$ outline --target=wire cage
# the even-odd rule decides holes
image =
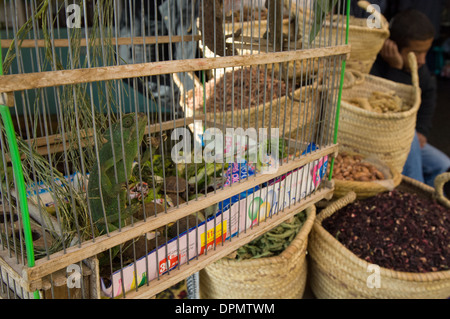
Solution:
[[[329,129],[338,119],[341,80],[350,49],[346,42],[347,4],[340,0],[240,0],[162,0],[158,1],[142,0],[64,0],[6,0],[1,3],[1,23],[2,73],[0,77],[1,109],[0,270],[1,298],[149,298],[192,275],[292,217],[296,213],[333,194],[333,182],[325,173],[338,151],[335,132]]]

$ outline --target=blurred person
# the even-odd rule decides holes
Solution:
[[[417,115],[416,134],[402,174],[433,187],[435,178],[442,173],[450,171],[450,158],[445,154],[428,143],[427,136],[431,129],[436,103],[436,79],[432,77],[426,64],[426,57],[433,43],[435,35],[435,28],[426,15],[417,10],[409,9],[396,15],[390,23],[390,38],[385,43],[372,69],[370,74],[405,84],[411,84],[411,71],[407,57],[410,52],[414,52],[417,59],[422,102]]]

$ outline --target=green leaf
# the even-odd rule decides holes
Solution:
[[[315,8],[314,21],[312,25],[311,24],[311,29],[309,37],[309,44],[311,44],[317,36],[319,33],[325,20],[327,14],[330,13],[337,2],[337,0],[316,0],[315,3],[316,3]]]
[[[324,11],[326,14],[330,13],[335,5],[336,5],[337,1],[338,0],[318,0],[318,4],[321,8],[323,13]]]
[[[164,197],[161,194],[160,196],[160,191],[161,187],[159,186],[154,189],[156,190],[153,190],[153,188],[149,190],[149,192],[147,196],[144,200],[145,203],[150,203],[154,201],[156,199],[160,199]]]

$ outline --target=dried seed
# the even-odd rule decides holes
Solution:
[[[359,257],[367,261],[389,269],[417,273],[450,270],[450,210],[443,207],[433,200],[426,200],[414,194],[393,191],[385,193],[363,201],[357,201],[336,212],[323,222],[323,227],[328,231],[345,246]]]

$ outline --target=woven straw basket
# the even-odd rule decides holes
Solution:
[[[335,183],[334,198],[340,198],[352,191],[356,193],[357,199],[364,199],[375,196],[379,194],[384,192],[389,191],[399,186],[402,180],[402,176],[400,172],[399,172],[391,166],[381,162],[369,159],[368,162],[372,163],[376,167],[385,175],[386,179],[383,181],[373,182],[369,182],[351,181],[334,179]],[[351,152],[347,152],[345,153],[352,154]],[[342,149],[339,150],[342,152]]]
[[[256,129],[263,128],[279,128],[280,135],[284,134],[288,138],[296,139],[297,133],[299,139],[303,136],[314,136],[318,121],[314,119],[314,115],[319,116],[318,112],[314,110],[315,106],[319,103],[320,95],[316,81],[311,85],[297,89],[292,95],[284,96],[270,99],[270,89],[266,93],[266,98],[264,103],[264,92],[261,92],[261,97],[262,104],[249,106],[245,105],[235,105],[234,111],[223,111],[223,105],[217,105],[216,112],[212,111],[203,112],[203,92],[205,92],[206,100],[214,94],[214,78],[205,84],[205,90],[201,87],[195,88],[195,107],[193,97],[194,93],[192,89],[187,93],[186,116],[194,116],[196,120],[204,120],[208,121],[210,126],[214,124],[218,127],[226,126],[235,128],[240,127],[244,129],[252,128]],[[292,91],[290,84],[288,90]]]
[[[367,1],[359,1],[358,4],[362,9],[373,11],[373,15],[380,24],[379,27],[372,28],[368,26],[368,19],[362,18],[350,17],[349,26],[349,43],[351,46],[351,53],[350,58],[347,63],[348,66],[367,74],[369,73],[378,54],[381,50],[386,39],[390,37],[389,27],[389,23],[383,15],[377,11],[371,10],[371,4]],[[253,49],[258,48],[259,40],[267,30],[267,20],[260,21],[250,21],[234,24],[228,23],[224,25],[225,34],[229,35],[241,28],[243,37],[253,37]],[[342,31],[341,22],[345,22],[345,17],[341,15],[334,15],[334,22],[326,21],[324,27],[326,35],[324,34],[320,40],[317,38],[315,46],[330,46],[330,39],[342,41],[345,39],[345,23]],[[309,25],[314,25],[311,20],[313,7],[308,5],[305,12],[302,4],[298,9],[293,0],[291,10],[291,15],[296,15],[298,11],[298,35],[302,35],[305,33],[305,39],[300,39],[297,43],[297,48],[300,49],[301,45],[309,42]],[[295,33],[295,20],[283,19],[283,30],[286,40],[291,28],[290,36],[292,40]],[[237,44],[235,46],[238,50],[241,46]],[[331,37],[328,34],[331,26]],[[306,31],[302,30],[305,24]],[[246,53],[251,52],[248,50],[242,53]],[[292,43],[291,49],[295,47]],[[264,50],[264,44],[261,45]]]
[[[349,45],[351,45],[351,52],[349,60],[347,62],[348,67],[359,71],[366,74],[370,73],[370,71],[376,59],[384,44],[385,40],[389,38],[390,34],[389,29],[389,23],[381,13],[375,10],[372,10],[376,19],[380,24],[380,28],[370,28],[368,25],[368,19],[362,18],[350,17],[349,24]],[[358,6],[365,10],[371,10],[371,4],[367,1],[359,1]]]
[[[421,103],[421,91],[419,85],[416,57],[412,52],[409,56],[412,73],[412,86],[398,83],[370,75],[364,75],[364,81],[360,84],[347,89],[343,89],[338,134],[338,143],[344,148],[368,156],[372,154],[401,173],[409,153],[414,136],[418,111]],[[392,91],[411,107],[408,111],[397,113],[388,113],[382,114],[365,110],[353,105],[347,101],[355,97],[368,98],[376,91]]]
[[[436,192],[435,197],[445,206],[450,207],[450,200],[445,197],[444,193],[444,189],[443,184],[444,186],[447,181],[450,181],[450,173],[445,173],[438,176],[435,180],[435,186]]]
[[[315,205],[306,210],[307,215],[307,219],[300,231],[289,247],[278,256],[238,261],[230,259],[222,259],[215,263],[208,266],[200,272],[200,291],[202,299],[298,299],[302,298],[306,285],[307,271],[306,252],[308,240],[308,236],[314,223],[316,212]]]
[[[371,273],[367,271],[370,264],[359,258],[344,246],[322,227],[322,222],[340,209],[353,202],[357,195],[352,192],[329,206],[318,215],[311,234],[308,247],[310,270],[310,285],[315,296],[320,299],[444,299],[450,297],[450,271],[444,271],[432,273],[414,273],[400,272],[384,268],[380,268],[380,289],[370,289],[367,285],[367,280]],[[436,196],[434,189],[404,176],[402,184],[397,188],[430,199]],[[450,180],[449,174],[446,180]]]
[[[389,27],[389,23],[381,13],[375,10],[372,10],[376,19],[380,24],[380,28],[372,28],[368,26],[368,19],[363,18],[349,17],[349,45],[351,45],[351,50],[350,57],[347,61],[347,66],[363,73],[368,74],[384,44],[385,40],[389,38],[390,34]],[[331,26],[331,37],[327,36],[323,36],[320,42],[320,46],[329,46],[330,37],[334,42],[336,38],[341,41],[345,40],[346,25],[341,26],[340,22],[345,21],[346,17],[341,15],[334,15],[332,23],[328,17],[323,27],[328,33]],[[358,6],[365,10],[373,8],[368,1],[359,1]],[[307,41],[309,41],[309,36],[307,36]],[[308,16],[307,20],[311,20]],[[319,43],[315,43],[317,47]],[[301,21],[300,25],[304,24]],[[319,41],[318,38],[314,41]]]
[[[350,57],[347,63],[347,67],[358,70],[364,73],[369,73],[377,57],[383,46],[386,39],[390,37],[389,27],[389,23],[382,14],[375,10],[373,14],[381,24],[381,28],[369,28],[367,24],[367,19],[361,19],[353,17],[350,18],[349,29],[349,43],[352,48]],[[359,1],[358,4],[362,9],[366,10],[372,5],[367,1]]]

